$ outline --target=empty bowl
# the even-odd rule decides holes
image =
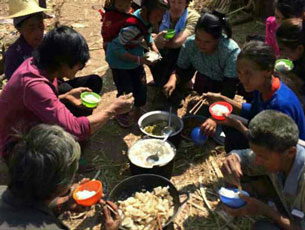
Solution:
[[[165,34],[165,38],[169,40],[173,38],[174,37],[176,33],[175,29],[171,29],[167,30],[167,33]]]
[[[81,98],[82,104],[87,107],[89,108],[93,108],[97,107],[97,106],[99,103],[101,99],[100,95],[96,94],[98,93],[90,92],[83,92],[83,94],[82,92],[80,96]]]
[[[196,127],[192,130],[191,135],[192,140],[195,144],[202,145],[206,142],[207,138],[207,137],[200,132],[200,127]]]
[[[232,113],[233,107],[232,109],[232,105],[227,102],[223,101],[218,101],[220,102],[216,102],[211,105],[210,104],[209,111],[210,113],[213,118],[217,120],[223,120],[226,118],[222,115],[225,114],[228,116]]]
[[[73,197],[77,204],[84,206],[91,206],[98,202],[101,198],[102,194],[102,183],[98,180],[92,180],[90,181],[80,185],[77,189],[75,189],[73,193]]]
[[[218,192],[220,199],[224,204],[232,208],[239,208],[245,205],[246,204],[245,200],[241,199],[238,194],[240,194],[237,192],[239,192],[237,188],[224,188],[222,187]],[[245,191],[241,191],[242,194],[247,196],[249,197],[250,195]]]

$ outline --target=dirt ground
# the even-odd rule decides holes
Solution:
[[[191,142],[182,141],[177,150],[177,154],[173,176],[171,180],[179,191],[189,192],[191,196],[190,200],[181,208],[179,214],[175,220],[174,229],[182,229],[197,230],[206,228],[211,229],[248,229],[254,219],[248,218],[233,219],[222,212],[216,192],[223,183],[221,173],[218,168],[224,155],[222,147],[217,145],[213,140],[209,140],[203,147],[194,146]],[[105,61],[105,56],[102,46],[102,39],[100,33],[100,16],[97,10],[102,6],[103,2],[99,0],[52,0],[47,3],[54,11],[60,24],[70,25],[85,37],[89,45],[91,58],[86,67],[77,76],[95,73],[99,74],[103,78],[104,84],[102,94],[102,101],[97,110],[102,109],[110,105],[116,96],[116,91],[113,83],[111,74]],[[128,148],[137,140],[141,138],[141,133],[136,125],[129,129],[122,129],[116,124],[114,120],[111,120],[98,132],[92,136],[87,146],[84,154],[88,160],[93,162],[102,172],[99,178],[103,183],[105,195],[109,192],[112,188],[124,178],[130,176],[129,167],[126,155]],[[98,207],[92,207],[89,211],[80,215],[79,214],[65,215],[63,218],[68,225],[73,229],[77,230],[86,229],[99,229],[100,223]],[[235,27],[233,31],[234,37],[241,45],[245,40],[245,36],[248,34],[264,33],[264,24],[258,21],[252,21],[252,22]],[[0,25],[0,39],[3,40],[7,35],[8,31],[15,31],[10,25]],[[5,184],[7,180],[7,173],[3,163],[0,167],[0,184]],[[183,108],[178,111],[179,116],[185,114],[186,103]],[[95,172],[84,175],[78,175],[79,179],[83,177],[92,177]],[[149,101],[146,109],[150,111],[152,96],[149,96]],[[1,13],[5,12],[5,7],[1,2]],[[149,87],[149,93],[153,94],[153,89]],[[148,73],[148,80],[151,78]],[[52,24],[53,22],[46,23]]]

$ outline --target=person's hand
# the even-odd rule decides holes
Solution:
[[[266,208],[267,205],[261,201],[257,199],[249,197],[243,194],[239,194],[240,198],[244,199],[246,203],[246,205],[241,208],[235,209],[233,209],[225,205],[223,207],[224,210],[231,215],[236,217],[240,217],[248,215],[251,216],[264,215]]]
[[[221,114],[226,118],[224,120],[220,120],[216,122],[219,124],[220,124],[228,126],[234,128],[238,130],[242,127],[240,126],[244,126],[241,121],[229,116],[225,114]]]
[[[164,94],[167,98],[171,96],[176,87],[176,81],[177,80],[170,78],[168,82],[163,86],[163,90],[162,90]]]
[[[112,104],[110,108],[116,114],[123,114],[128,112],[132,110],[134,103],[134,98],[132,94],[133,93],[131,93],[127,95],[123,95],[115,99],[115,100]]]
[[[107,230],[118,230],[119,224],[120,226],[121,219],[120,215],[119,215],[117,206],[113,203],[114,202],[108,201],[104,202],[106,201],[101,200],[100,202],[103,206],[103,211],[105,218],[104,229]],[[115,214],[112,212],[110,210],[107,206],[108,205],[117,213]]]
[[[89,88],[85,87],[77,87],[79,88],[75,88],[69,91],[64,95],[64,99],[68,101],[73,104],[73,105],[78,107],[82,106],[82,103],[80,97],[81,93],[86,92],[91,92],[93,91]]]
[[[213,119],[209,118],[200,126],[200,131],[206,136],[214,136],[216,131],[217,124]]]
[[[158,49],[163,49],[167,41],[166,37],[165,39],[165,34],[168,32],[165,30],[163,31],[162,31],[159,33],[154,37],[154,41]]]
[[[221,94],[220,93],[216,93],[208,92],[209,93],[204,93],[203,96],[204,100],[205,99],[211,104],[215,102],[223,100],[223,98]]]
[[[73,193],[75,189],[76,189],[81,185],[91,180],[88,178],[84,178],[78,183],[76,183],[71,186],[69,194],[65,196],[59,197],[57,200],[57,205],[62,208],[62,212],[68,211],[75,212],[82,212],[86,210],[88,208],[77,204],[73,197]]]
[[[240,183],[240,179],[243,174],[242,172],[240,160],[238,156],[235,154],[233,153],[231,154],[225,158],[225,162],[224,160],[222,167],[221,165],[221,170],[224,176],[224,179],[229,183],[233,185],[238,186]]]

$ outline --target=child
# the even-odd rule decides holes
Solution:
[[[276,31],[278,27],[282,22],[284,19],[293,18],[302,18],[303,16],[304,8],[305,4],[303,0],[276,0],[275,3],[275,16],[268,17],[266,21],[266,35],[265,42],[272,47],[273,51],[276,53],[276,57],[280,55],[280,50],[276,41]]]
[[[282,113],[271,110],[267,110],[260,113],[253,118],[249,125],[248,136],[251,149],[235,151],[232,151],[225,161],[221,169],[226,180],[235,186],[240,184],[240,178],[244,175],[268,175],[277,194],[279,199],[273,198],[276,206],[284,208],[275,209],[264,202],[253,197],[248,197],[240,195],[246,202],[246,206],[236,209],[232,209],[226,206],[223,207],[227,212],[234,216],[244,216],[248,215],[257,216],[262,216],[268,220],[259,220],[250,228],[256,230],[278,229],[305,229],[304,213],[305,211],[305,180],[304,176],[305,172],[305,149],[298,144],[299,131],[297,126],[290,117]]]
[[[44,16],[43,12],[47,11],[47,9],[39,7],[35,1],[31,0],[27,3],[19,0],[13,0],[9,1],[10,15],[8,18],[13,18],[14,25],[20,34],[20,36],[15,43],[10,46],[5,54],[5,77],[9,80],[12,75],[17,68],[21,65],[23,61],[32,56],[32,52],[39,46],[43,39],[44,29]]]
[[[99,11],[101,14],[102,18],[101,20],[103,24],[102,23],[102,28],[101,32],[103,37],[103,45],[105,52],[106,50],[107,44],[113,40],[117,35],[124,23],[124,21],[132,12],[132,7],[131,9],[132,1],[133,0],[108,0],[105,4],[105,11]]]
[[[148,29],[148,33],[144,36],[142,32],[138,27],[133,25],[122,28],[118,36],[107,45],[106,59],[112,70],[114,81],[118,91],[117,96],[132,92],[135,98],[135,104],[136,108],[135,112],[135,116],[138,117],[140,113],[140,107],[145,105],[146,101],[146,95],[147,91],[146,86],[146,79],[143,64],[151,65],[153,63],[143,57],[144,49],[141,45],[143,37],[150,48],[151,49],[159,54],[159,52],[154,43],[151,35],[152,25],[159,23],[162,19],[163,15],[168,8],[167,3],[163,0],[143,0],[141,9],[137,10],[134,14]],[[129,114],[125,114],[116,116],[116,119],[122,127],[130,127],[132,124]]]
[[[271,109],[282,112],[290,116],[295,122],[299,129],[301,139],[305,140],[305,121],[304,114],[301,103],[293,91],[289,88],[278,78],[273,75],[275,57],[270,47],[262,42],[256,41],[251,41],[253,42],[246,43],[238,57],[237,64],[238,76],[242,85],[245,87],[246,92],[254,92],[254,100],[250,103],[243,103],[237,102],[223,95],[212,93],[208,93],[204,96],[211,103],[215,101],[228,101],[233,107],[233,112],[240,115],[245,120],[251,120],[255,115],[264,110]],[[217,122],[223,124],[223,130],[226,134],[225,143],[225,148],[227,152],[229,152],[234,149],[243,149],[248,148],[248,141],[244,135],[247,121],[243,124],[240,118],[232,118],[231,116],[222,122]],[[215,131],[216,125],[211,127],[210,123],[205,122],[200,129],[207,135],[212,135]]]

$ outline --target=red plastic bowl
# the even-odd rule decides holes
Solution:
[[[223,116],[219,116],[213,113],[212,109],[215,105],[219,104],[217,105],[222,105],[227,107],[229,111],[230,112],[226,115],[228,116],[232,113],[233,107],[232,109],[232,105],[227,102],[223,101],[218,101],[220,102],[216,102],[211,105],[210,104],[209,111],[210,113],[214,119],[219,120],[223,120],[226,118]]]
[[[91,206],[98,202],[101,198],[102,194],[102,185],[101,181],[97,180],[93,180],[79,186],[78,188],[74,190],[73,195],[73,197],[77,204],[84,206]],[[84,191],[82,190],[95,191],[96,193],[96,194],[86,199],[78,199],[76,194],[80,191]]]

